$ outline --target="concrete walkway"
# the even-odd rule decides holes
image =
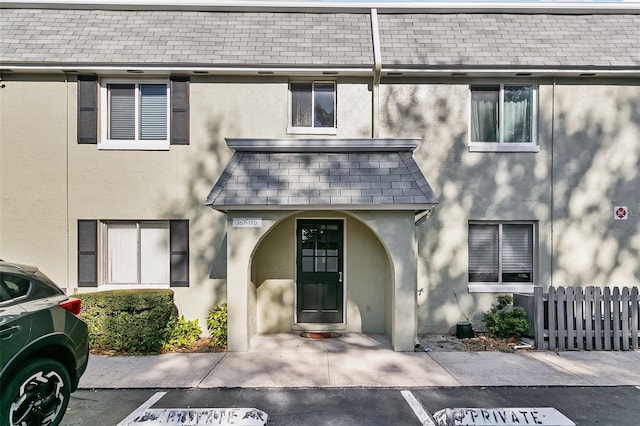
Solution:
[[[91,356],[88,368],[80,382],[80,388],[205,388],[228,387],[419,387],[442,386],[597,386],[640,385],[640,351],[612,352],[571,352],[535,351],[513,353],[491,352],[424,352],[394,352],[387,337],[382,335],[346,334],[338,338],[318,340],[300,338],[297,333],[270,335],[258,335],[251,341],[251,351],[244,353],[177,353],[147,356]]]

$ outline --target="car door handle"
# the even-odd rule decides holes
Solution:
[[[0,330],[0,336],[2,339],[6,339],[10,338],[13,334],[21,330],[22,327],[19,325],[15,325],[2,330]]]

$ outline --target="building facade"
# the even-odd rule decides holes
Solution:
[[[173,288],[179,312],[203,324],[211,306],[229,303],[229,350],[246,351],[254,334],[300,330],[333,330],[389,334],[396,350],[412,350],[416,333],[446,332],[467,317],[477,322],[499,293],[530,293],[535,285],[637,285],[640,281],[640,7],[631,4],[475,5],[381,4],[377,9],[357,4],[190,3],[156,6],[143,3],[25,4],[9,0],[1,4],[0,89],[0,258],[37,265],[70,293],[126,288]]]

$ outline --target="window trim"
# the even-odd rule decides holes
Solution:
[[[467,288],[469,293],[523,293],[532,294],[537,280],[537,262],[538,240],[538,223],[534,221],[482,221],[472,220],[468,222],[467,230],[467,280],[468,284]],[[532,273],[531,282],[524,283],[506,283],[502,282],[502,225],[530,225],[532,229]],[[498,225],[499,231],[498,238],[499,244],[498,259],[499,265],[498,278],[499,282],[473,282],[469,281],[468,271],[469,267],[469,227],[472,225]]]
[[[538,85],[536,82],[524,81],[504,81],[497,83],[490,83],[468,84],[468,146],[470,152],[540,152],[540,147],[538,141]],[[532,141],[525,143],[504,142],[504,86],[530,86],[532,89]],[[474,88],[488,87],[499,86],[500,90],[499,96],[500,142],[478,142],[472,141],[472,93]]]
[[[171,83],[169,79],[136,79],[109,78],[100,80],[100,140],[98,144],[98,149],[103,150],[169,150],[171,138]],[[164,84],[166,89],[166,139],[158,140],[139,140],[139,86],[142,84]],[[108,84],[131,84],[135,85],[135,139],[129,140],[109,140],[109,99]]]
[[[169,245],[167,254],[169,258],[169,263],[167,266],[169,275],[167,283],[162,283],[146,284],[140,283],[140,234],[141,224],[161,224],[166,225],[169,238],[171,233],[171,220],[100,220],[101,253],[99,255],[100,262],[99,267],[101,271],[101,279],[98,285],[99,290],[130,289],[165,289],[171,287],[171,269],[170,265],[171,261],[170,257],[171,251]],[[108,282],[108,273],[107,269],[108,261],[108,228],[109,224],[132,224],[136,224],[137,240],[137,283],[114,283]]]
[[[337,81],[333,80],[290,80],[288,83],[288,119],[287,134],[302,134],[325,135],[337,135],[337,106],[338,88]],[[312,125],[308,127],[294,126],[292,125],[293,117],[293,100],[292,96],[291,85],[298,83],[312,83],[312,108],[311,112],[312,118]],[[334,127],[315,127],[315,88],[316,84],[326,84],[331,83],[334,88],[334,97],[333,101],[334,115]]]

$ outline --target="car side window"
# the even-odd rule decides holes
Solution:
[[[0,274],[0,301],[3,302],[24,296],[28,293],[31,283],[28,279],[10,274]]]

